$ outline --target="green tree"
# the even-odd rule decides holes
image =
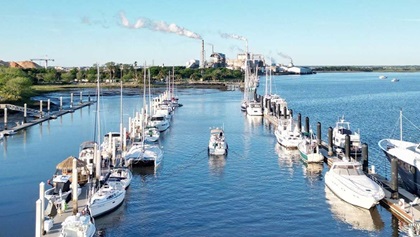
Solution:
[[[33,92],[32,87],[31,89],[32,84],[31,80],[29,78],[21,77],[17,77],[9,79],[1,86],[0,92],[0,96],[2,97],[2,100],[10,101],[14,101],[23,100],[29,99]]]

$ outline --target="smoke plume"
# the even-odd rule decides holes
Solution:
[[[292,61],[292,58],[289,56],[280,52],[279,51],[278,55],[284,58],[288,59]]]
[[[202,37],[198,34],[177,25],[173,23],[169,24],[163,21],[154,21],[150,19],[146,18],[139,18],[134,24],[130,24],[124,13],[121,12],[120,15],[121,25],[127,28],[134,29],[136,29],[145,28],[150,30],[164,32],[169,33],[173,33],[179,35],[184,36],[195,39],[202,39]]]
[[[238,39],[238,40],[247,41],[247,39],[245,37],[234,34],[222,33],[220,33],[220,36],[223,38]]]

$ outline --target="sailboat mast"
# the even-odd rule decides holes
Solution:
[[[97,62],[97,112],[97,128],[96,126],[97,132],[97,142],[95,145],[95,150],[96,150],[95,154],[96,162],[95,160],[96,166],[95,168],[96,180],[99,181],[101,174],[101,151],[100,146],[101,142],[100,125],[100,91],[99,66]]]
[[[122,74],[121,72],[120,87],[120,137],[121,147],[124,144],[123,141],[125,134],[123,134],[123,87],[122,78]]]
[[[402,142],[403,138],[402,123],[402,117],[403,119],[402,115],[403,117],[402,112],[402,108],[400,111],[400,139]]]

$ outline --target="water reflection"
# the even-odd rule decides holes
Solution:
[[[369,210],[357,207],[346,202],[339,198],[327,187],[325,186],[326,200],[330,205],[330,209],[335,218],[336,218],[343,222],[351,225],[353,229],[372,231],[376,231],[384,229],[384,224],[378,211],[376,207]]]
[[[261,116],[252,116],[246,115],[246,120],[248,124],[252,127],[260,127],[262,125],[263,117]]]
[[[97,231],[97,235],[100,236],[106,236],[107,229],[111,229],[114,228],[124,222],[125,217],[124,213],[125,213],[126,206],[125,208],[126,202],[126,200],[124,203],[115,210],[113,212],[95,219],[95,224]]]
[[[224,168],[226,164],[226,157],[224,156],[209,156],[209,164],[210,172],[215,175],[222,176],[224,171]]]
[[[290,175],[293,175],[294,171],[294,166],[298,166],[300,162],[300,156],[298,150],[288,149],[276,143],[275,147],[275,151],[278,156],[278,161],[279,167],[284,169],[285,168],[289,171]]]
[[[305,177],[312,183],[316,181],[322,180],[323,163],[306,163],[302,161],[303,165],[303,169]]]

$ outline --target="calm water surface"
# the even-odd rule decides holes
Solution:
[[[398,236],[398,221],[382,206],[369,211],[356,208],[342,201],[326,189],[323,178],[327,169],[326,165],[303,165],[296,152],[286,151],[276,144],[273,126],[263,119],[246,117],[240,110],[241,92],[206,89],[178,89],[178,95],[183,106],[177,110],[173,118],[171,128],[165,132],[161,141],[165,154],[162,166],[155,172],[151,170],[134,170],[134,177],[123,205],[113,213],[96,220],[97,228],[106,236],[339,236]],[[380,174],[389,175],[389,164],[376,146],[380,139],[391,136],[398,137],[397,122],[400,108],[404,109],[404,115],[419,127],[420,73],[390,73],[387,80],[380,80],[377,73],[330,73],[304,76],[274,76],[273,91],[286,98],[295,115],[300,112],[303,117],[308,116],[314,129],[317,121],[321,122],[323,135],[343,115],[352,123],[353,129],[360,128],[363,141],[369,144],[370,165],[375,165]],[[94,122],[96,106],[91,106],[48,122],[32,127],[9,138],[1,143],[2,150],[0,158],[0,186],[2,193],[0,200],[0,236],[34,236],[35,202],[38,196],[38,184],[50,178],[59,162],[71,155],[77,156],[80,142],[94,139]],[[102,97],[101,110],[102,132],[115,131],[119,129],[119,92],[104,90],[107,96]],[[209,127],[224,126],[230,151],[226,158],[207,158]],[[124,124],[141,107],[142,101],[136,90],[126,90],[124,98]],[[419,142],[420,134],[407,124],[404,139]],[[68,101],[70,95],[53,93],[49,96],[54,100],[64,95]],[[264,94],[264,76],[258,92]],[[397,84],[389,81],[394,77],[401,79]]]

